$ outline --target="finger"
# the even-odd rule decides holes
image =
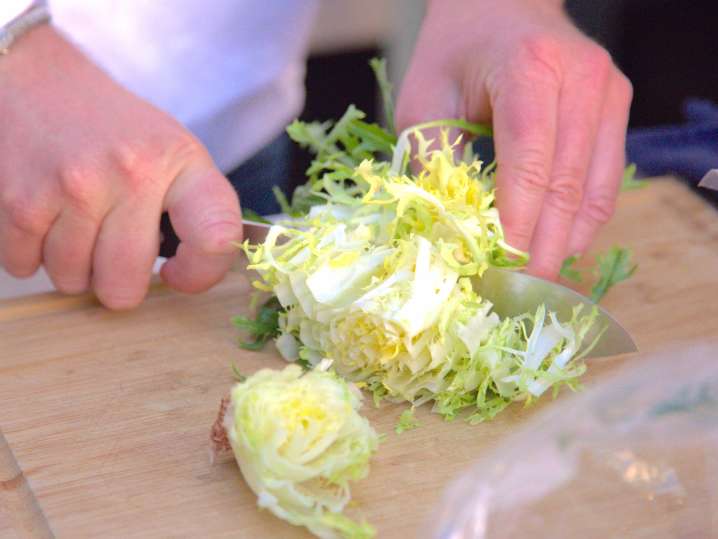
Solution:
[[[548,185],[555,145],[559,88],[558,81],[549,76],[536,79],[531,85],[517,76],[489,91],[492,106],[495,148],[497,165],[496,183],[497,187],[497,203],[507,242],[514,247],[524,251],[528,250]]]
[[[599,228],[609,220],[613,214],[622,179],[625,162],[625,145],[632,90],[630,83],[621,73],[616,72],[610,83],[598,132],[595,150],[591,160],[584,196],[575,221],[569,241],[569,254],[583,254],[589,247]]]
[[[452,78],[441,69],[432,68],[428,63],[414,61],[410,67],[404,79],[397,102],[395,118],[396,130],[400,132],[415,125],[432,120],[457,117],[459,110],[459,94]],[[426,84],[428,76],[432,79],[432,84]]]
[[[52,226],[45,239],[43,249],[43,259],[46,270],[56,288],[61,292],[68,294],[76,294],[84,292],[89,288],[92,265],[93,250],[99,229],[99,224],[98,220],[73,210],[67,210],[62,213]]]
[[[43,238],[42,234],[25,231],[14,225],[5,213],[0,213],[0,267],[4,267],[8,273],[18,278],[29,277],[37,271],[42,261],[42,246]]]
[[[122,310],[136,307],[143,301],[148,289],[153,265],[159,251],[159,226],[161,211],[161,201],[154,204],[135,196],[123,201],[109,212],[102,223],[97,239],[93,256],[92,285],[100,301],[110,309]]]
[[[4,204],[0,205],[0,267],[4,267],[10,274],[16,277],[28,277],[35,273],[42,262],[42,247],[44,238],[48,230],[57,217],[60,209],[52,202],[53,198],[45,195],[41,186],[37,186],[33,192],[23,193],[13,196],[4,193]]]
[[[162,266],[160,273],[162,280],[176,290],[187,293],[199,293],[218,283],[230,269],[235,258],[234,254],[208,256],[201,250],[195,248],[187,243],[183,242],[178,245],[177,253]]]
[[[161,274],[163,278],[170,286],[181,291],[193,293],[205,290],[217,283],[228,271],[237,251],[233,243],[242,240],[242,223],[238,197],[234,189],[225,177],[210,164],[195,164],[186,168],[176,179],[166,197],[165,203],[175,230],[181,242],[176,255],[164,265]]]
[[[453,79],[446,74],[432,77],[433,83],[429,85],[424,84],[428,73],[437,73],[429,70],[427,64],[412,64],[404,80],[398,101],[395,121],[398,132],[434,120],[454,118],[459,118],[459,96]],[[441,148],[441,135],[442,129],[438,128],[421,129],[421,135],[428,143],[427,150],[431,151]],[[417,136],[410,136],[411,146],[411,169],[417,173],[421,168],[417,153],[419,146]],[[455,143],[461,133],[457,128],[447,129],[448,142]],[[461,148],[457,147],[455,154],[460,155]]]
[[[601,112],[603,108],[610,58],[597,48],[606,65],[594,66],[587,62],[579,62],[579,68],[567,74],[561,93],[558,114],[558,125],[555,150],[549,184],[530,246],[531,260],[527,269],[530,273],[548,279],[555,279],[567,254],[568,242],[574,220],[580,206],[591,157],[595,144]]]

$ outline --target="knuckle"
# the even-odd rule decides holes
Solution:
[[[34,235],[44,234],[49,224],[49,215],[37,202],[33,197],[8,192],[3,194],[1,204],[6,217],[13,226],[22,231]]]
[[[585,212],[588,218],[602,225],[608,222],[614,214],[616,205],[615,198],[604,194],[595,194],[587,196]]]
[[[552,35],[538,34],[526,37],[520,42],[512,59],[509,63],[508,70],[509,77],[513,80],[529,80],[533,83],[543,83],[556,87],[561,86],[562,78],[561,60],[562,54],[562,43]]]
[[[181,161],[186,161],[195,159],[198,157],[208,158],[208,153],[202,144],[189,132],[183,129],[174,132],[172,136],[171,144],[168,144],[171,148],[170,154],[172,158]]]
[[[510,168],[509,173],[510,182],[518,189],[525,192],[545,191],[549,185],[549,177],[546,168],[544,156],[541,152],[525,152],[521,159],[520,157]]]
[[[550,198],[552,206],[558,211],[569,214],[575,214],[580,207],[583,196],[583,189],[582,176],[579,175],[581,170],[579,167],[571,167],[560,174],[555,176],[550,188]]]
[[[116,172],[130,192],[141,193],[149,182],[155,177],[154,170],[158,157],[162,157],[155,146],[143,142],[123,141],[113,146],[109,154],[109,159],[112,170]]]
[[[617,98],[622,106],[629,107],[633,98],[633,86],[630,80],[624,74],[617,70],[615,82]]]
[[[608,51],[593,42],[589,42],[589,44],[583,47],[578,56],[581,65],[588,74],[593,78],[599,77],[603,79],[608,76],[609,72],[613,67],[612,59]]]
[[[157,186],[166,187],[184,163],[203,154],[203,149],[199,142],[190,134],[180,129],[173,129],[150,135],[139,140],[127,140],[117,143],[110,151],[109,158],[112,168],[123,180],[129,191],[136,194],[143,194]]]
[[[201,232],[201,249],[205,252],[212,254],[228,254],[235,250],[231,243],[241,239],[242,231],[241,217],[239,213],[223,209],[209,214],[212,219],[199,224],[198,228]]]
[[[511,218],[508,216],[502,219],[507,238],[513,246],[525,246],[527,249],[533,235],[533,225],[524,219]]]
[[[99,197],[100,183],[98,180],[98,174],[95,172],[94,167],[79,163],[74,163],[61,167],[59,174],[59,178],[60,188],[63,195],[73,206],[89,212],[92,210],[92,206],[97,202]]]
[[[563,190],[570,188],[575,184],[578,188],[583,182],[587,173],[586,166],[578,163],[568,163],[556,168],[553,173],[553,183],[556,189]]]

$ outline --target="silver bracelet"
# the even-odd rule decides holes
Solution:
[[[0,29],[0,55],[4,55],[8,53],[10,47],[15,40],[35,26],[45,23],[50,21],[51,17],[46,1],[38,1],[25,12],[6,26]]]

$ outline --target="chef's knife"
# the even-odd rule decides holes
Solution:
[[[698,187],[700,187],[716,191],[718,191],[718,169],[710,169],[698,184]]]
[[[244,220],[243,223],[243,238],[248,239],[254,244],[263,242],[265,240],[271,225],[252,221]]]
[[[534,313],[541,304],[545,305],[548,311],[554,311],[559,320],[570,320],[574,308],[578,305],[583,305],[583,313],[587,314],[595,307],[599,310],[596,322],[586,336],[584,342],[591,343],[599,333],[603,332],[595,347],[588,353],[586,357],[602,357],[634,352],[638,350],[629,333],[604,309],[586,297],[565,286],[526,274],[499,268],[489,267],[480,279],[474,278],[472,282],[474,289],[481,297],[490,301],[493,305],[493,310],[501,317],[517,316],[526,313]]]
[[[482,279],[474,278],[473,283],[474,288],[479,295],[493,304],[493,310],[501,317],[517,316],[526,313],[533,313],[543,303],[549,311],[554,311],[560,320],[570,320],[575,307],[580,304],[584,306],[584,313],[589,313],[595,306],[598,310],[597,322],[587,336],[585,342],[590,343],[602,331],[601,339],[586,357],[601,357],[636,352],[637,348],[629,333],[603,308],[595,304],[588,298],[564,286],[519,272],[491,267],[483,274]],[[243,227],[244,237],[254,243],[263,242],[270,228],[270,225],[248,221],[244,221]]]

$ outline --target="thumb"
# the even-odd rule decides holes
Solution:
[[[164,264],[161,270],[161,276],[168,285],[183,292],[194,293],[206,290],[221,280],[230,268],[238,250],[231,244],[242,240],[242,222],[238,196],[229,182],[211,163],[203,161],[186,166],[175,179],[165,197],[165,205],[174,229],[180,241],[176,254]]]

